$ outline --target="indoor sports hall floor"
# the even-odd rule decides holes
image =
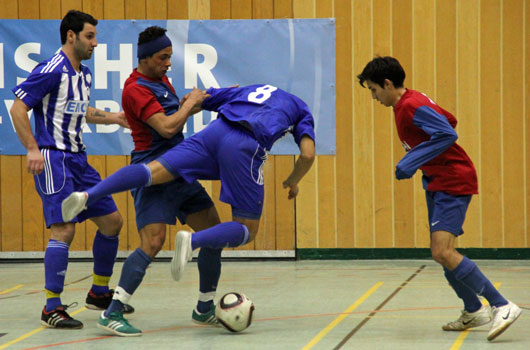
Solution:
[[[486,340],[489,325],[466,332],[443,332],[440,325],[459,317],[461,304],[444,279],[441,268],[432,261],[406,260],[350,261],[232,261],[224,262],[222,280],[218,290],[218,297],[226,292],[237,291],[247,294],[254,302],[256,310],[253,324],[245,332],[233,334],[223,329],[197,326],[191,322],[191,313],[197,296],[198,282],[197,264],[193,262],[188,265],[182,280],[178,284],[170,278],[168,262],[155,262],[148,271],[142,284],[131,300],[137,311],[128,317],[133,325],[143,330],[144,334],[140,337],[126,338],[108,335],[95,326],[99,312],[84,309],[84,299],[91,282],[91,262],[73,262],[69,266],[63,298],[64,303],[78,302],[79,306],[70,313],[86,324],[82,330],[64,330],[46,329],[40,325],[40,313],[43,306],[43,265],[39,263],[16,263],[0,264],[0,349],[231,349],[371,349],[496,349],[530,349],[530,261],[476,261],[482,270],[505,296],[525,308],[520,318],[503,334],[490,344]],[[111,286],[117,283],[122,263],[117,263]]]

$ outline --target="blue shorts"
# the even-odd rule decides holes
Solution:
[[[462,226],[463,226],[468,206],[471,200],[472,195],[463,195],[459,196],[451,195],[441,191],[435,192],[426,191],[426,197],[428,210],[430,230],[431,233],[435,231],[446,231],[451,233],[456,236],[463,234]]]
[[[186,216],[215,206],[210,197],[203,187],[196,181],[190,184],[184,182],[181,177],[180,179],[168,183],[130,190],[134,200],[136,215],[136,222],[138,231],[149,224],[158,223],[163,223],[171,225],[176,225],[176,217],[182,224],[186,224]]]
[[[52,224],[63,223],[61,208],[61,204],[64,199],[74,191],[84,191],[100,182],[101,178],[96,170],[89,165],[87,160],[87,156],[85,152],[75,153],[52,149],[41,149],[44,159],[44,170],[41,174],[34,176],[35,184],[37,191],[42,199],[44,216],[47,228],[49,228]],[[82,222],[89,218],[107,215],[118,210],[111,196],[106,196],[99,200],[77,215],[71,222]]]
[[[232,205],[232,215],[250,219],[260,219],[262,211],[264,195],[263,167],[267,158],[267,152],[256,140],[251,132],[239,125],[226,121],[221,117],[209,123],[208,127],[188,138],[162,155],[158,160],[165,168],[177,178],[181,176],[186,182],[191,183],[197,179],[208,180],[221,180],[221,187],[220,200]]]

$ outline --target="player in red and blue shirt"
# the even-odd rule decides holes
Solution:
[[[397,164],[395,175],[398,180],[411,178],[419,168],[423,173],[423,186],[425,187],[431,235],[431,250],[433,258],[443,266],[447,280],[464,303],[464,310],[460,318],[443,326],[445,331],[459,331],[493,322],[488,335],[488,340],[492,341],[517,319],[521,312],[520,308],[503,297],[483,274],[473,261],[463,256],[454,248],[456,237],[463,233],[462,227],[471,196],[478,193],[476,171],[470,159],[462,148],[456,142],[458,137],[455,130],[456,120],[454,116],[440,107],[432,100],[424,94],[404,87],[405,72],[398,61],[392,57],[376,57],[366,65],[362,72],[357,77],[362,87],[366,83],[370,90],[373,98],[388,107],[393,107],[398,135],[407,153]],[[493,320],[488,307],[482,305],[478,297],[480,295],[487,299],[493,310]]]

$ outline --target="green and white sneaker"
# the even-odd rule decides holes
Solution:
[[[97,322],[97,326],[100,328],[117,335],[126,337],[133,336],[140,336],[143,332],[129,324],[128,320],[124,318],[122,314],[118,312],[113,312],[106,318],[103,311],[100,316]]]
[[[215,315],[215,305],[213,305],[209,312],[203,313],[198,312],[197,308],[194,309],[192,315],[192,321],[197,324],[210,326],[217,327],[222,327],[222,326],[217,319]]]

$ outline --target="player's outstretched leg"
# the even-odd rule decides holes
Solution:
[[[246,244],[249,239],[249,232],[246,226],[235,221],[220,224],[204,230],[196,232],[193,236],[189,231],[179,231],[176,236],[175,241],[175,248],[173,257],[171,263],[171,273],[174,280],[179,281],[182,276],[186,263],[192,259],[192,251],[202,247],[215,248],[235,247]]]
[[[64,222],[69,222],[83,210],[88,206],[94,203],[99,199],[108,195],[132,189],[138,187],[149,186],[152,180],[151,175],[151,171],[147,165],[143,164],[133,164],[120,169],[85,192],[74,192],[62,202],[62,213]]]

